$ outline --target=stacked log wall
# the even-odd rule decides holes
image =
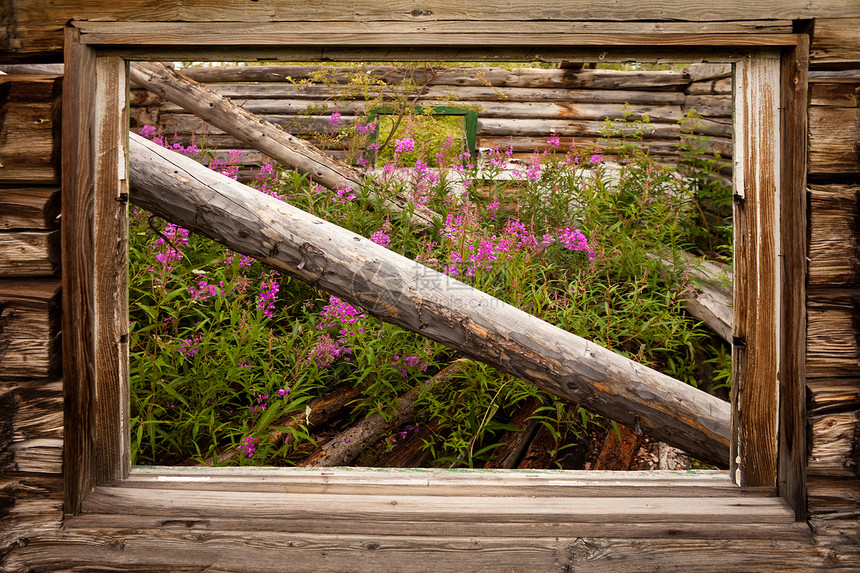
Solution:
[[[29,161],[11,160],[17,148],[0,145],[0,254],[5,266],[0,275],[0,570],[49,570],[98,567],[125,570],[159,569],[175,567],[174,555],[192,546],[196,553],[180,564],[186,570],[205,570],[217,557],[238,550],[247,570],[261,570],[261,544],[248,542],[255,534],[233,535],[225,524],[180,520],[147,522],[145,517],[124,516],[113,529],[103,526],[88,534],[61,531],[63,484],[59,458],[50,452],[62,446],[62,382],[59,370],[58,278],[51,269],[57,259],[47,235],[56,231],[57,163],[46,159],[48,148],[34,149]],[[809,425],[808,494],[810,521],[819,548],[813,564],[792,570],[860,570],[860,484],[857,473],[860,378],[858,232],[860,228],[858,146],[857,70],[860,66],[860,11],[856,2],[820,1],[753,5],[730,2],[709,9],[703,5],[673,8],[680,20],[734,19],[767,18],[816,18],[812,42],[809,123],[809,251],[807,381]],[[63,27],[69,20],[93,17],[122,20],[217,20],[257,22],[272,19],[268,3],[248,4],[241,16],[226,6],[213,12],[192,1],[181,7],[165,1],[121,3],[12,0],[0,10],[0,61],[62,61]],[[581,539],[556,551],[566,557],[565,571],[586,563],[616,571],[618,562],[610,560],[622,545],[640,556],[638,570],[686,570],[693,561],[703,570],[738,569],[736,560],[715,565],[714,556],[759,550],[757,565],[750,562],[740,570],[790,570],[783,540],[764,539],[756,545],[713,538],[716,532],[732,527],[703,525],[701,541],[677,539],[677,530],[667,529],[659,541],[620,539],[599,544]],[[335,545],[334,537],[282,535],[265,548],[279,553],[270,570],[280,570],[299,553],[322,568],[349,545],[352,566],[379,554],[416,561],[427,562],[404,537],[378,551],[357,534]],[[436,555],[446,556],[449,571],[464,568],[463,555],[487,555],[484,570],[495,570],[504,558],[512,569],[531,570],[542,555],[554,556],[555,546],[516,552],[506,543],[494,553],[475,541],[456,546],[440,542]],[[361,1],[354,15],[343,14],[342,6],[296,5],[288,17],[315,19],[379,18],[388,8],[369,8]],[[495,19],[516,18],[527,12],[542,22],[562,19],[555,4],[504,7],[495,2]],[[654,20],[656,3],[641,2],[608,9],[600,19]],[[38,126],[1,131],[10,108],[6,91],[0,93],[0,133],[39,136]],[[438,17],[443,10],[403,10],[394,19],[423,22]],[[456,17],[480,26],[481,10],[477,5],[459,10]],[[19,249],[32,244],[43,262],[31,266]],[[44,105],[30,85],[24,101]],[[474,524],[456,530],[471,538]],[[451,535],[448,523],[433,529]],[[31,552],[17,551],[30,538]],[[345,525],[334,525],[332,530],[342,535]],[[26,109],[16,116],[26,124]],[[42,118],[54,123],[54,112]],[[608,559],[592,561],[593,553]],[[176,551],[163,551],[167,542]]]
[[[683,120],[692,108],[704,118],[695,121],[703,149],[731,160],[731,66],[720,64],[693,64],[681,70],[641,71],[524,68],[512,70],[496,67],[410,68],[387,66],[360,67],[358,74],[392,86],[408,77],[418,88],[409,93],[409,99],[419,105],[444,105],[474,110],[478,112],[477,141],[478,149],[513,149],[513,157],[526,161],[535,150],[546,149],[549,135],[558,134],[562,150],[574,145],[584,151],[599,146],[611,156],[611,143],[621,138],[605,136],[606,118],[619,122],[626,112],[629,123],[645,119],[641,143],[653,156],[673,162],[678,156]],[[333,132],[329,122],[333,112],[341,113],[342,125],[347,125],[370,107],[364,96],[350,96],[356,90],[348,67],[290,66],[229,66],[185,68],[181,72],[295,135]],[[131,100],[131,127],[158,126],[166,137],[188,145],[193,139],[215,150],[216,154],[225,160],[229,149],[240,149],[245,166],[259,163],[262,155],[180,108],[143,89],[134,88]],[[333,155],[344,157],[345,144],[323,144]],[[308,134],[315,144],[321,140]],[[381,91],[390,97],[390,88]]]
[[[62,513],[63,391],[61,376],[59,244],[59,142],[62,75],[1,75],[0,80],[0,553],[36,532],[54,530],[61,524]]]
[[[810,521],[822,554],[836,566],[860,562],[860,371],[860,182],[860,69],[828,70],[810,71],[809,102],[808,183],[809,213],[807,310],[808,314],[807,373],[809,457],[807,469]],[[830,23],[826,23],[817,45],[831,41]]]

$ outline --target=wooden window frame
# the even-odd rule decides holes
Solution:
[[[416,484],[398,474],[369,478],[360,471],[289,472],[282,469],[231,471],[208,469],[187,475],[130,470],[128,434],[128,335],[126,277],[128,78],[128,60],[244,59],[359,60],[383,57],[388,60],[494,60],[710,61],[734,63],[735,181],[735,275],[733,369],[732,478],[737,485],[764,488],[780,495],[802,520],[805,515],[805,181],[807,36],[796,34],[635,33],[590,34],[486,33],[432,33],[332,34],[331,22],[305,33],[280,34],[278,24],[248,26],[226,23],[74,22],[66,29],[62,159],[63,347],[65,421],[64,476],[67,515],[105,508],[107,498],[114,513],[134,512],[134,503],[92,492],[109,484],[137,482],[180,483],[175,489],[159,489],[163,503],[183,504],[188,482],[221,480],[225,487],[260,493],[271,487],[314,491],[349,490],[358,501],[382,488],[407,495]],[[434,476],[441,493],[498,487],[525,500],[536,491],[520,473],[466,474],[465,482]],[[575,486],[591,478],[574,472],[550,479]],[[417,476],[422,487],[432,480]]]

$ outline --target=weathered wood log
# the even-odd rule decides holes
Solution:
[[[593,468],[595,470],[628,471],[634,469],[632,465],[644,437],[626,426],[619,424],[616,429],[610,427],[607,432]]]
[[[510,425],[517,427],[518,431],[509,430],[503,433],[499,440],[503,445],[493,451],[493,459],[485,464],[484,468],[495,468],[512,469],[518,466],[534,436],[538,429],[539,421],[531,419],[537,409],[542,404],[538,398],[532,397],[524,401],[511,420]]]
[[[0,191],[0,230],[21,229],[43,229],[55,227],[60,209],[60,190],[55,187],[34,187],[30,188],[6,189]]]
[[[395,413],[387,420],[379,413],[372,414],[346,430],[339,433],[317,451],[302,461],[299,466],[328,467],[349,465],[357,458],[363,449],[377,441],[387,430],[398,428],[412,420],[417,410],[416,402],[419,396],[419,388],[414,388],[397,399]],[[465,365],[465,360],[457,360],[422,383],[426,389],[443,385],[460,372]]]
[[[0,232],[0,277],[5,276],[27,277],[50,276],[58,272],[60,264],[60,231],[56,229],[47,231],[22,231]]]
[[[860,174],[860,115],[856,108],[842,107],[813,106],[808,109],[809,123],[809,160],[808,170],[810,175],[839,174]]]
[[[732,269],[725,265],[721,265],[715,262],[697,258],[683,251],[679,251],[674,256],[682,264],[690,279],[690,292],[681,299],[685,309],[695,318],[701,321],[724,340],[731,343],[732,337],[733,314],[731,305],[732,301]],[[676,270],[668,257],[662,257],[655,254],[650,256],[659,261],[666,271]]]
[[[856,411],[819,416],[810,418],[809,422],[811,430],[811,447],[807,466],[808,476],[830,476],[853,477],[860,476],[860,410]]]
[[[831,184],[833,185],[809,185],[809,202],[810,206],[809,221],[810,228],[809,241],[809,263],[808,270],[810,287],[852,286],[860,286],[860,185]]]
[[[811,415],[819,415],[829,413],[835,413],[860,409],[860,378],[853,377],[849,378],[807,378],[807,387],[809,398],[808,410]]]
[[[17,378],[42,378],[54,376],[58,373],[61,364],[60,341],[60,285],[58,279],[0,279],[0,379]]]
[[[807,297],[807,358],[806,362],[807,376],[811,378],[834,377],[860,377],[860,339],[857,335],[857,316],[860,316],[860,293],[855,289],[810,290]]]
[[[418,103],[423,106],[446,106],[474,110],[482,117],[532,119],[553,118],[587,120],[620,119],[625,111],[622,103],[587,103],[532,101],[503,101],[437,100],[424,97]],[[242,103],[242,108],[252,113],[263,116],[301,115],[307,118],[310,107],[314,116],[321,116],[335,111],[340,113],[344,122],[354,121],[354,117],[374,108],[363,101],[348,100],[322,103],[325,108],[320,108],[318,103],[300,99],[257,99],[247,100]],[[646,116],[654,123],[676,123],[685,116],[680,105],[643,103],[630,108],[629,120],[638,120]],[[166,104],[159,107],[158,112],[163,115],[184,113],[184,108],[174,104]],[[719,102],[719,106],[728,105],[730,118],[730,102]],[[702,111],[696,110],[706,116],[709,107]]]
[[[0,476],[0,554],[5,554],[7,549],[19,544],[26,543],[27,538],[44,533],[56,532],[60,529],[63,518],[63,476],[48,475],[14,474]]]
[[[0,183],[10,184],[37,183],[58,183],[59,165],[59,116],[62,77],[48,75],[0,75]]]
[[[686,73],[674,71],[626,71],[594,69],[580,70],[545,69],[537,68],[513,70],[495,67],[457,68],[425,68],[419,69],[377,65],[363,65],[359,67],[327,67],[326,80],[347,83],[357,70],[361,73],[389,83],[397,83],[408,77],[419,83],[427,83],[431,85],[483,87],[489,85],[497,87],[554,88],[603,90],[661,90],[682,89],[691,79]],[[286,82],[313,79],[320,69],[318,65],[284,65],[280,66],[221,66],[189,68],[182,73],[195,81],[205,83],[236,82]]]
[[[130,171],[134,203],[167,219],[192,229],[367,310],[378,318],[421,334],[532,383],[560,397],[574,400],[605,416],[634,427],[705,460],[726,463],[730,428],[729,406],[725,402],[574,335],[389,250],[212,171],[191,160],[130,133]]]
[[[342,186],[349,186],[357,195],[364,192],[367,178],[364,173],[341,161],[332,158],[311,144],[287,133],[272,124],[257,117],[235,104],[197,83],[182,76],[166,65],[155,62],[136,64],[130,68],[129,76],[132,81],[179,105],[279,162],[311,177],[313,181],[332,189]],[[413,221],[432,227],[437,216],[428,209],[419,205],[410,206],[407,198],[399,196],[391,201],[386,201],[386,207],[393,210],[410,212]]]
[[[272,426],[284,428],[272,431],[266,440],[272,444],[278,444],[289,445],[292,441],[293,434],[288,430],[297,428],[302,425],[317,426],[324,424],[336,417],[345,409],[347,405],[360,395],[359,389],[346,385],[341,385],[330,392],[309,402],[305,410],[298,414],[292,414],[283,419],[273,422]],[[215,462],[219,464],[234,460],[238,455],[237,449],[233,448],[216,456]]]

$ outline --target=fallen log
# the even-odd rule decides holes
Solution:
[[[280,163],[310,176],[314,182],[331,189],[347,185],[357,194],[364,193],[367,176],[356,168],[330,156],[310,143],[289,134],[270,122],[263,120],[202,85],[183,76],[168,66],[158,62],[137,63],[130,67],[129,77],[132,82],[151,91],[180,106],[250,146],[264,153]],[[384,203],[387,209],[410,212],[412,221],[426,227],[434,226],[434,213],[422,205],[413,205],[405,196],[399,195]]]
[[[372,414],[346,430],[339,433],[321,448],[306,458],[297,465],[313,467],[331,467],[348,465],[354,461],[365,447],[374,443],[383,435],[388,428],[397,428],[412,420],[417,411],[417,400],[419,396],[419,388],[414,388],[398,399],[394,415],[388,421],[379,413]],[[424,382],[424,387],[428,388],[444,384],[461,371],[465,361],[457,360]]]
[[[703,460],[727,464],[730,432],[730,404],[670,377],[621,356],[378,245],[369,240],[266,195],[140,137],[130,133],[130,175],[133,203],[174,223],[182,225],[360,307],[384,321],[406,328],[522,379],[560,397],[580,403],[594,411],[678,447]]]

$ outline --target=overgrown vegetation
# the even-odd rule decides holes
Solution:
[[[527,163],[511,163],[511,150],[493,148],[480,159],[463,150],[461,139],[436,133],[404,104],[384,129],[392,135],[376,174],[382,185],[362,195],[349,188],[326,190],[302,175],[265,164],[250,184],[262,192],[275,196],[601,345],[695,385],[697,347],[727,371],[727,356],[699,323],[685,315],[680,303],[688,284],[682,263],[664,269],[650,254],[668,256],[697,244],[717,253],[731,237],[712,232],[720,226],[707,218],[703,204],[720,209],[727,191],[713,184],[714,164],[703,162],[700,151],[688,146],[690,160],[681,170],[656,163],[636,144],[635,129],[621,152],[623,165],[607,165],[599,149],[563,148],[552,133]],[[382,323],[357,308],[187,231],[134,209],[130,231],[131,439],[134,464],[209,463],[225,450],[240,452],[229,464],[294,465],[314,449],[318,428],[286,425],[286,421],[301,414],[312,399],[345,384],[362,389],[350,408],[352,421],[375,412],[391,417],[398,396],[418,386],[458,357],[448,349],[402,329]],[[471,363],[449,383],[420,391],[418,418],[406,428],[394,428],[378,447],[389,447],[422,425],[433,427],[424,447],[432,451],[433,465],[480,467],[491,455],[521,401],[536,396],[543,404],[536,415],[556,436],[556,454],[575,442],[595,424],[609,424],[579,405],[562,402],[529,384],[480,364]],[[434,234],[420,233],[380,207],[382,200],[400,192],[438,212],[443,218]],[[333,114],[328,134],[352,139],[362,152],[380,141],[367,136],[380,127],[364,118],[347,125]],[[224,162],[208,157],[210,167],[235,178],[237,155]],[[174,149],[206,159],[206,152],[173,144]],[[269,439],[277,431],[286,432],[287,439]],[[424,280],[417,264],[415,281]]]

